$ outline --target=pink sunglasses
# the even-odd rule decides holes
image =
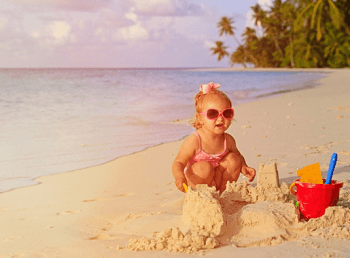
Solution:
[[[232,120],[234,116],[234,109],[230,108],[223,109],[225,110],[220,111],[216,109],[208,109],[204,112],[199,113],[200,115],[204,115],[210,120],[214,120],[221,116],[225,119],[230,120]]]

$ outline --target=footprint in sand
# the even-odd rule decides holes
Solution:
[[[111,236],[107,234],[99,234],[93,237],[89,238],[89,240],[114,240],[118,238]]]
[[[102,199],[92,199],[88,200],[84,200],[81,202],[92,202],[99,201]]]
[[[21,236],[10,236],[12,237],[2,239],[1,242],[6,242],[14,240],[20,239],[23,237]],[[0,258],[2,258],[2,256],[0,256]]]
[[[72,214],[76,214],[81,212],[81,210],[69,210],[71,211],[58,212],[57,215],[65,215]]]
[[[278,163],[278,165],[277,163],[278,167],[284,167],[288,166],[288,163]]]
[[[331,108],[331,110],[341,111],[345,111],[349,113],[350,113],[350,107],[342,106],[337,106],[339,107]]]
[[[0,258],[14,258],[21,257],[25,257],[25,253],[18,253],[12,254],[14,253],[10,253],[6,254],[0,255]]]
[[[339,153],[342,155],[350,155],[350,151],[346,151],[344,150]]]
[[[127,193],[123,194],[117,195],[117,197],[125,197],[130,196],[135,194],[133,193]]]
[[[130,219],[138,219],[143,217],[155,215],[164,214],[164,212],[149,212],[151,213],[137,214],[127,214],[127,215],[124,219],[124,221],[126,221]]]
[[[105,201],[109,200],[114,199],[114,198],[96,198],[98,199],[91,199],[81,201],[83,202],[92,202],[101,201]],[[133,193],[126,193],[124,194],[115,195],[117,196],[115,198],[120,197],[125,197],[130,196],[135,194]]]
[[[330,152],[328,148],[329,148],[335,145],[332,141],[321,146],[317,146],[315,147],[308,145],[304,145],[300,146],[300,148],[309,150],[313,150],[311,152],[304,154],[304,157],[306,157],[310,155],[318,154],[322,153],[326,153]]]

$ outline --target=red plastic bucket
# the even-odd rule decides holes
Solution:
[[[343,183],[338,182],[332,180],[331,184],[324,184],[302,183],[298,180],[300,179],[296,179],[290,188],[290,192],[294,195],[296,195],[299,204],[299,208],[300,212],[303,216],[307,220],[311,218],[317,218],[325,214],[326,208],[330,206],[336,206],[339,198],[339,192],[341,187],[343,187]],[[295,183],[296,191],[293,189]]]

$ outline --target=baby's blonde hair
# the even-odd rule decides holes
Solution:
[[[199,122],[197,118],[198,114],[204,111],[203,110],[202,107],[204,99],[208,96],[215,95],[220,97],[223,101],[227,102],[230,106],[231,109],[232,107],[232,103],[228,96],[224,93],[222,91],[215,89],[213,89],[209,92],[204,94],[201,90],[199,93],[198,92],[194,98],[195,106],[196,110],[196,114],[194,119],[192,120],[191,125],[197,129],[200,129],[202,126]]]

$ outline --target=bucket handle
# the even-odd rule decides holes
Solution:
[[[295,182],[293,182],[290,186],[290,193],[295,196],[296,196],[296,192],[297,193],[294,189],[295,185]]]

